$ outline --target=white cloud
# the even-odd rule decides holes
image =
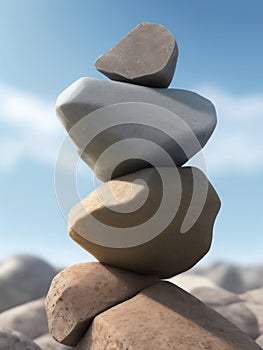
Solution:
[[[216,107],[218,119],[218,124],[213,136],[205,148],[204,154],[209,171],[214,173],[245,172],[251,172],[263,170],[263,94],[255,94],[233,95],[221,89],[216,88],[212,86],[204,86],[193,90],[209,98]]]
[[[224,90],[209,86],[192,89],[209,98],[216,106],[218,118],[218,124],[213,136],[205,148],[205,157],[209,171],[217,173],[239,171],[257,171],[263,169],[263,95],[244,95],[234,96]],[[55,115],[54,108],[54,102],[46,101],[30,94],[0,84],[0,147],[1,151],[0,164],[0,170],[8,170],[19,164],[24,159],[29,158],[42,163],[54,166],[61,143],[66,134]]]
[[[1,132],[0,145],[1,152],[0,163],[0,170],[11,170],[15,165],[20,163],[25,158],[32,158],[35,160],[54,164],[58,150],[59,145],[63,137],[63,131],[54,113],[54,107],[52,103],[41,99],[16,89],[0,85],[0,128]]]

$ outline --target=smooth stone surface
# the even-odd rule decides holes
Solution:
[[[56,105],[56,110],[58,117],[75,143],[82,158],[91,168],[99,179],[105,181],[134,172],[153,164],[157,167],[176,165],[181,166],[196,153],[202,149],[210,137],[216,125],[216,114],[214,106],[210,101],[199,95],[190,91],[175,89],[162,89],[145,87],[117,82],[110,82],[89,78],[81,78],[66,89],[58,98]]]
[[[158,280],[157,277],[141,275],[108,266],[95,262],[77,264],[68,268],[55,277],[52,283],[46,299],[46,309],[50,333],[59,342],[67,345],[74,346],[78,343],[88,328],[94,317],[99,313],[133,296],[143,289],[154,283]]]
[[[263,334],[263,287],[254,290],[248,291],[244,293],[239,296],[242,300],[244,300],[246,306],[255,316],[257,318],[258,326],[260,333]]]
[[[253,290],[248,291],[244,293],[239,296],[242,300],[252,303],[256,304],[263,305],[263,286],[262,288],[258,288]]]
[[[3,311],[13,307],[45,296],[47,292],[52,279],[55,273],[54,269],[47,263],[39,258],[29,255],[14,255],[0,263],[0,311]]]
[[[31,340],[20,333],[9,329],[4,328],[0,328],[0,350],[41,350],[40,347]]]
[[[198,350],[202,349],[213,350],[247,350],[260,349],[258,345],[247,335],[234,325],[210,308],[197,299],[181,289],[168,282],[161,282],[151,287],[146,289],[133,298],[102,313],[95,318],[90,328],[75,350],[127,349],[132,350],[147,350],[151,349],[166,350]]]
[[[213,281],[218,285],[223,288],[238,294],[243,293],[249,290],[253,290],[263,286],[263,265],[253,266],[240,266],[224,262],[220,262],[209,266],[206,268],[200,268],[193,271],[194,274],[199,275],[205,276]]]
[[[172,80],[174,73],[178,56],[178,46],[172,34],[163,26],[159,24],[143,22],[137,26],[114,46],[112,49],[101,56],[96,60],[95,65],[96,69],[111,79],[124,82],[154,87],[165,88],[169,86]]]
[[[258,323],[257,319],[254,314],[245,304],[239,296],[235,294],[220,288],[199,287],[191,291],[191,293],[226,318],[238,327],[244,332],[254,339],[259,335],[259,330]]]
[[[34,301],[12,308],[0,314],[0,325],[3,325],[7,328],[15,330],[19,332],[32,339],[33,339],[43,334],[48,332],[48,328],[44,303],[44,299],[39,299]]]
[[[182,274],[172,277],[172,278],[168,280],[173,283],[179,287],[187,291],[188,292],[190,292],[195,289],[202,286],[203,287],[212,287],[216,288],[217,287],[215,283],[211,280],[205,277],[201,276],[197,276],[193,274],[189,273],[190,274]]]
[[[48,333],[34,339],[34,341],[42,350],[68,350],[73,349],[73,348],[59,343],[54,340],[52,336]]]
[[[207,304],[211,307],[220,306],[225,306],[242,301],[239,297],[239,296],[222,288],[218,287],[212,288],[214,287],[203,287],[205,286],[197,288],[191,290],[191,294],[198,298],[202,301]]]
[[[191,268],[207,253],[211,245],[213,225],[220,206],[220,200],[217,194],[203,173],[197,168],[186,167],[176,169],[172,168],[146,169],[111,181],[102,185],[71,210],[69,216],[69,233],[74,240],[101,262],[114,266],[142,273],[155,274],[162,278],[168,278]],[[190,216],[195,219],[183,234],[181,230],[184,222],[191,223],[186,218],[189,208],[194,211],[195,216]],[[145,203],[137,210],[133,209],[145,199]],[[159,172],[165,182],[163,188]],[[191,201],[194,192],[195,194],[194,205]],[[160,203],[163,199],[164,204],[160,210]],[[137,178],[143,181],[134,183]]]

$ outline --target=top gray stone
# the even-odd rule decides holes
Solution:
[[[121,40],[109,51],[98,58],[95,63],[96,69],[108,77],[113,80],[153,87],[165,88],[169,86],[173,77],[178,56],[178,49],[177,44],[172,34],[163,26],[159,24],[149,23],[143,22],[137,26]]]

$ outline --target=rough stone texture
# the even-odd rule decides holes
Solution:
[[[55,273],[54,269],[44,261],[36,257],[28,255],[14,255],[0,263],[0,312],[10,308],[45,296],[47,292],[52,279]]]
[[[59,343],[54,340],[52,336],[48,333],[34,339],[34,341],[42,350],[68,350],[73,349],[73,348]]]
[[[81,78],[65,90],[58,98],[56,106],[56,111],[59,118],[77,147],[82,158],[91,168],[99,179],[105,181],[140,170],[152,164],[156,167],[171,166],[171,164],[181,166],[204,146],[210,137],[216,125],[216,114],[215,109],[211,102],[197,94],[186,90],[150,88],[117,82],[110,82],[87,78]]]
[[[254,314],[236,294],[230,292],[220,288],[199,287],[191,291],[194,296],[198,297],[201,301],[205,303],[230,321],[238,327],[244,332],[254,339],[259,335],[259,330],[258,323],[257,319]]]
[[[158,280],[157,277],[141,275],[119,269],[94,262],[95,263],[82,263],[74,265],[68,268],[55,277],[52,283],[46,299],[46,308],[49,327],[50,332],[57,341],[66,345],[75,346],[84,334],[95,315],[133,296],[140,291]]]
[[[95,63],[95,68],[111,79],[125,82],[154,87],[165,88],[169,86],[172,80],[174,73],[178,56],[178,49],[177,44],[172,34],[163,26],[159,24],[149,23],[144,22],[138,25],[110,50],[98,58]]]
[[[172,284],[168,282],[161,282],[151,287],[146,289],[133,298],[98,315],[94,320],[88,331],[75,350],[127,349],[132,350],[147,350],[151,349],[166,350],[198,350],[202,349],[213,350],[245,350],[260,349],[258,345],[247,335],[234,325],[220,315],[186,292]]]
[[[41,350],[40,347],[31,340],[20,333],[9,329],[1,328],[0,329],[0,350]]]
[[[196,168],[187,167],[175,169],[171,168],[145,169],[104,184],[78,204],[70,212],[69,217],[70,237],[102,262],[114,266],[142,273],[155,274],[162,278],[168,278],[189,269],[199,261],[207,252],[211,245],[213,225],[220,206],[219,197],[202,172]],[[181,230],[190,205],[193,193],[195,193],[195,203],[192,207],[196,215],[192,225],[183,234]],[[141,200],[146,197],[146,200],[139,210],[132,210]],[[162,188],[159,172],[165,181]],[[142,179],[142,183],[132,184],[135,180]],[[165,203],[160,210],[161,199]],[[102,201],[106,199],[107,208]],[[115,203],[116,196],[120,204]],[[106,233],[107,226],[111,230]],[[175,211],[178,203],[179,209]],[[138,231],[141,225],[142,230]],[[129,231],[132,227],[134,231]],[[156,236],[151,236],[152,232]]]
[[[13,308],[12,308],[0,314],[0,325],[3,325],[7,328],[15,330],[19,332],[32,339],[33,339],[49,331],[46,318],[46,314],[44,304],[44,299],[39,299]]]
[[[256,341],[258,344],[259,345],[263,348],[263,333],[262,335],[258,337]]]

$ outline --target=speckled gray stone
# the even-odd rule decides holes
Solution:
[[[137,26],[121,40],[109,51],[98,58],[95,63],[95,68],[111,79],[124,82],[154,87],[164,88],[168,87],[173,77],[178,56],[178,49],[177,44],[172,34],[163,26],[159,24],[143,22]]]

